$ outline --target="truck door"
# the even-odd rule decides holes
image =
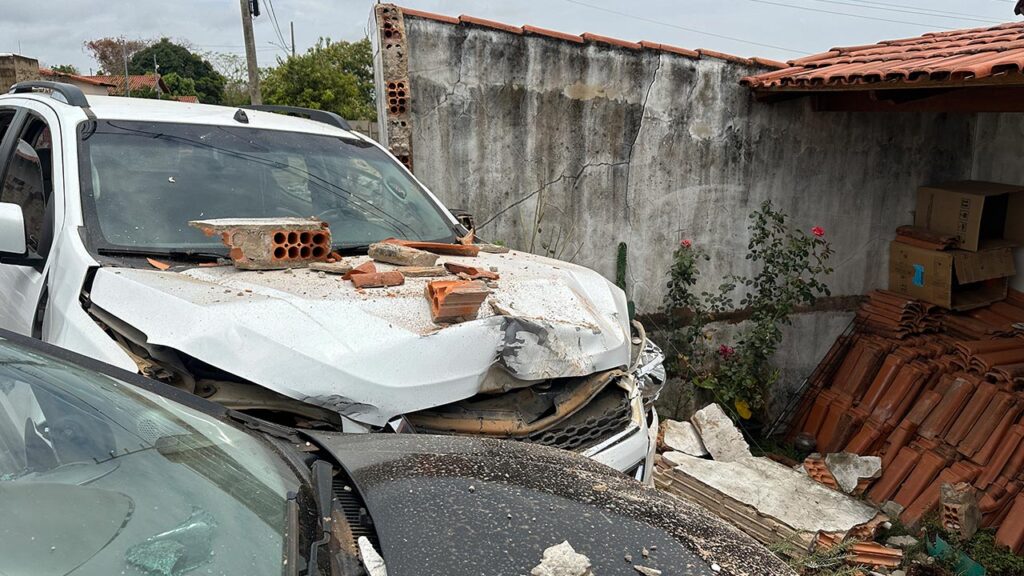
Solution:
[[[55,166],[60,166],[61,159],[59,126],[55,114],[44,106],[27,103],[14,109],[0,109],[0,128],[5,117],[10,119],[0,146],[0,202],[18,204],[22,209],[25,225],[26,255],[0,255],[0,326],[22,334],[41,337],[42,318],[47,298],[47,277],[51,262],[49,256],[63,213],[62,189],[55,192]],[[62,177],[56,180],[62,185]]]

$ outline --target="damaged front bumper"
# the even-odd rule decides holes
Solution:
[[[634,322],[633,362],[628,371],[608,370],[583,377],[550,379],[527,387],[498,393],[483,393],[462,401],[409,414],[407,418],[416,431],[423,433],[484,436],[528,442],[577,452],[646,482],[650,480],[657,434],[658,418],[653,406],[665,381],[662,351],[647,339],[642,326]]]

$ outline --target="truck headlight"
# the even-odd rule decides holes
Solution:
[[[664,365],[665,356],[660,347],[647,338],[645,330],[639,322],[633,321],[637,339],[639,339],[639,350],[634,348],[636,354],[631,373],[636,381],[642,395],[645,408],[650,408],[660,395],[666,380],[666,373]]]

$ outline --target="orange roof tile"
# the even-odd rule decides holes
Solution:
[[[97,77],[85,76],[74,74],[69,74],[52,70],[47,68],[40,68],[39,72],[41,76],[51,77],[59,80],[64,78],[99,86],[116,86],[113,82],[102,80]]]
[[[857,85],[876,87],[882,83],[904,85],[908,83],[925,84],[929,82],[976,80],[1011,74],[1024,84],[1024,22],[1012,22],[992,27],[967,29],[927,34],[919,37],[885,41],[876,44],[835,48],[823,53],[790,61],[785,69],[741,79],[741,83],[755,89],[770,90],[805,89]]]
[[[661,43],[646,41],[636,42],[590,33],[579,35],[528,25],[517,26],[467,15],[455,17],[410,8],[396,7],[406,16],[427,19],[448,24],[458,24],[483,27],[515,34],[537,35],[580,44],[589,43],[596,43],[636,50],[649,50],[668,53],[696,59],[703,57],[720,59],[737,64],[770,68],[786,68],[787,64],[761,58],[746,58],[710,50],[691,50]]]

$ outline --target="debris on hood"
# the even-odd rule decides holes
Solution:
[[[208,236],[219,235],[223,243],[230,248],[229,254],[236,268],[250,270],[270,270],[305,266],[312,262],[325,260],[331,252],[331,236],[328,223],[314,218],[225,218],[221,219],[190,221],[189,225],[199,229]]]
[[[713,403],[698,411],[692,416],[691,421],[699,433],[707,450],[716,461],[728,462],[752,456],[748,445],[740,431],[719,405]]]
[[[167,263],[151,258],[146,258],[147,262],[152,266],[158,270],[165,271],[171,268],[171,265]]]
[[[128,563],[141,569],[150,574],[164,576],[180,576],[197,568],[210,561],[213,552],[211,544],[217,523],[210,513],[195,506],[189,518],[175,528],[148,538],[144,541],[129,548],[126,553],[126,559]]]
[[[645,576],[661,576],[663,571],[644,566],[638,565],[633,565],[634,570],[641,574]]]
[[[450,281],[438,280],[427,283],[425,296],[430,304],[432,320],[436,323],[452,323],[475,319],[483,302],[491,292],[484,283],[479,281]]]
[[[405,281],[404,277],[401,272],[395,271],[388,271],[386,272],[381,272],[358,274],[352,276],[351,280],[356,289],[389,287],[402,285]]]
[[[474,257],[478,255],[480,251],[479,247],[475,245],[452,244],[437,242],[426,242],[403,240],[395,238],[391,238],[381,241],[384,243],[394,244],[422,250],[436,254],[458,256]]]
[[[422,250],[397,244],[384,242],[370,244],[367,254],[375,261],[402,266],[416,266],[425,267],[434,266],[438,258],[438,255]]]
[[[362,274],[372,274],[377,272],[375,264],[371,261],[367,261],[352,268],[342,276],[344,280],[351,280],[354,276]]]
[[[541,562],[530,571],[531,576],[594,576],[591,570],[591,561],[587,556],[577,553],[567,541],[563,542],[545,549]]]
[[[387,576],[387,569],[383,559],[366,536],[360,536],[357,541],[361,558],[368,576]]]
[[[658,438],[658,448],[662,451],[678,451],[694,457],[704,457],[710,455],[695,427],[689,422],[682,422],[665,418],[660,424]]]
[[[315,262],[310,264],[309,267],[312,270],[329,274],[344,275],[348,274],[353,268],[351,264],[342,261],[328,262]]]
[[[508,247],[503,245],[482,243],[475,244],[475,246],[479,248],[480,251],[485,253],[502,254],[508,253],[511,249]]]
[[[439,277],[448,275],[447,270],[441,266],[401,266],[396,269],[406,277],[414,278],[421,277]]]
[[[470,266],[447,261],[444,266],[449,272],[456,275],[465,280],[497,280],[501,277],[496,272],[478,267]]]

